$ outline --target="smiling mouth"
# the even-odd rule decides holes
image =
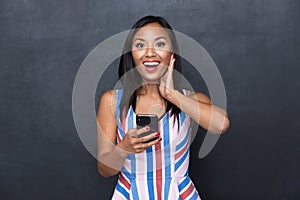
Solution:
[[[148,68],[153,68],[157,67],[160,63],[160,62],[155,61],[153,62],[143,62],[144,66]]]

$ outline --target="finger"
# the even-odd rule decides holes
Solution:
[[[143,143],[147,146],[147,148],[153,145],[157,144],[163,140],[161,139],[163,138],[159,137],[158,138],[154,140],[147,143]]]
[[[165,84],[166,78],[166,74],[168,73],[165,73],[160,79],[160,85],[161,85]]]
[[[136,149],[136,153],[140,153],[144,151],[146,149],[142,148],[138,148],[140,149]]]
[[[139,129],[138,128],[136,132],[137,136],[141,134],[150,130],[150,127],[149,126],[145,126],[145,127]]]
[[[138,137],[137,130],[136,128],[131,128],[131,130],[130,128],[126,134],[131,137]]]
[[[146,149],[138,149],[137,148],[136,153],[140,153],[144,151]]]
[[[167,82],[166,85],[169,86],[170,86],[170,84],[172,80],[173,71],[174,67],[175,58],[174,58],[173,54],[172,54],[168,68],[167,78]]]
[[[166,84],[169,88],[170,87],[173,80],[173,73],[174,65],[175,61],[174,54],[172,54],[168,68],[168,70]]]
[[[148,148],[147,145],[143,144],[144,143],[140,143],[136,145],[135,146],[134,148],[136,153],[139,153],[143,151],[147,148]]]
[[[138,139],[138,142],[144,143],[154,138],[159,138],[160,137],[160,133],[158,131],[157,133],[153,133],[146,136],[142,137]]]
[[[174,58],[174,54],[172,54],[170,59],[169,66],[169,67],[174,68],[174,64],[176,59]]]
[[[166,86],[164,78],[162,77],[160,80],[160,88],[165,88],[165,84]]]
[[[135,145],[134,144],[134,149],[137,151],[141,149],[144,149],[145,145],[144,147],[144,143],[139,143]]]

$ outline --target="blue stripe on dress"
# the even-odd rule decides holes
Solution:
[[[149,198],[150,200],[154,199],[154,191],[153,174],[153,154],[152,147],[150,147],[146,149],[147,163],[147,180],[148,190]]]
[[[188,176],[186,177],[185,178],[178,186],[179,192],[181,192],[188,184],[190,180]]]
[[[124,176],[125,176],[129,179],[128,180],[132,177],[131,176],[127,169],[123,166],[121,170]]]
[[[129,154],[128,156],[131,162],[131,174],[133,178],[136,178],[136,159],[135,154]],[[128,130],[132,128],[133,128],[133,120],[132,122],[133,114],[134,114],[132,108],[131,110],[130,108],[129,113],[128,119],[126,123],[127,123]]]
[[[139,200],[139,197],[137,188],[136,183],[136,179],[131,179],[131,184],[132,182],[131,189],[131,190],[133,197],[134,200]]]
[[[118,125],[118,130],[121,136],[121,138],[124,138],[125,132],[124,134],[124,130],[123,130],[121,125]]]
[[[180,118],[179,116],[180,120],[180,127],[181,127],[186,117],[186,113],[181,111],[180,114]]]
[[[164,199],[168,199],[169,191],[170,189],[171,179],[167,177],[171,177],[171,173],[170,152],[170,143],[169,130],[170,126],[169,121],[169,116],[167,113],[166,118],[166,124],[163,125],[164,143],[164,152],[165,170],[165,178],[166,176],[165,182],[164,195]],[[162,149],[163,151],[163,148]]]
[[[116,189],[116,190],[120,192],[126,199],[129,199],[129,193],[118,183],[117,182]]]
[[[175,163],[175,171],[177,171],[177,170],[181,165],[184,161],[188,155],[189,151],[189,149],[188,147],[184,154],[180,159],[180,160]]]
[[[132,107],[130,107],[129,111],[129,115],[127,121],[128,125],[128,129],[133,128],[134,123],[133,125],[134,120],[133,122],[134,118],[133,120],[134,116],[133,118],[134,113]]]
[[[123,138],[125,134],[123,128],[122,130],[122,125],[120,119],[120,107],[119,107],[120,105],[123,93],[123,90],[121,89],[117,90],[116,89],[117,94],[117,98],[116,113],[116,120],[118,124],[118,130],[121,136],[121,138]]]
[[[194,191],[193,189],[194,192],[190,199],[191,200],[197,200],[198,198],[198,193],[194,187]]]
[[[116,116],[117,118],[120,117],[120,107],[119,109],[120,103],[122,98],[123,90],[116,90],[117,94],[117,103],[116,107],[117,105],[116,110]]]
[[[188,168],[186,168],[186,173],[185,171],[184,176],[188,176]]]
[[[186,134],[184,140],[179,143],[176,147],[176,151],[177,151],[183,147],[187,141],[190,131],[190,126],[187,131],[188,132],[184,134]]]

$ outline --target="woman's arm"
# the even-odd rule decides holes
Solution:
[[[106,91],[102,96],[99,104],[97,116],[97,130],[98,152],[98,169],[99,173],[105,177],[108,177],[117,174],[121,168],[127,156],[126,152],[118,151],[118,145],[115,144],[117,135],[117,126],[115,118],[116,100],[116,94],[112,91]]]
[[[210,132],[215,134],[224,133],[229,127],[230,123],[227,112],[217,106],[212,104],[211,101],[205,94],[192,92],[189,96],[186,96],[176,90],[172,90],[174,91],[168,93],[167,99],[178,107],[188,115],[196,122],[202,127]]]

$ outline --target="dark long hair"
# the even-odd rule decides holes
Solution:
[[[178,45],[175,35],[172,28],[165,19],[159,16],[145,16],[139,20],[134,24],[129,32],[126,40],[124,46],[122,54],[120,60],[118,72],[119,76],[123,85],[123,95],[120,104],[120,118],[122,121],[123,115],[126,115],[128,111],[130,106],[135,110],[136,105],[137,91],[141,87],[142,83],[142,79],[140,74],[135,70],[135,66],[132,54],[132,48],[133,38],[137,31],[141,28],[147,24],[152,23],[159,23],[162,27],[166,29],[171,41],[172,51],[174,54],[175,61],[174,66],[174,71],[181,73],[181,58],[177,53],[179,52]],[[171,115],[175,115],[175,119],[179,120],[179,114],[181,111],[177,106],[166,100],[167,106],[167,111],[171,110]],[[174,84],[175,89],[181,92],[182,91],[181,84],[178,79]],[[122,75],[126,74],[126,76]]]

